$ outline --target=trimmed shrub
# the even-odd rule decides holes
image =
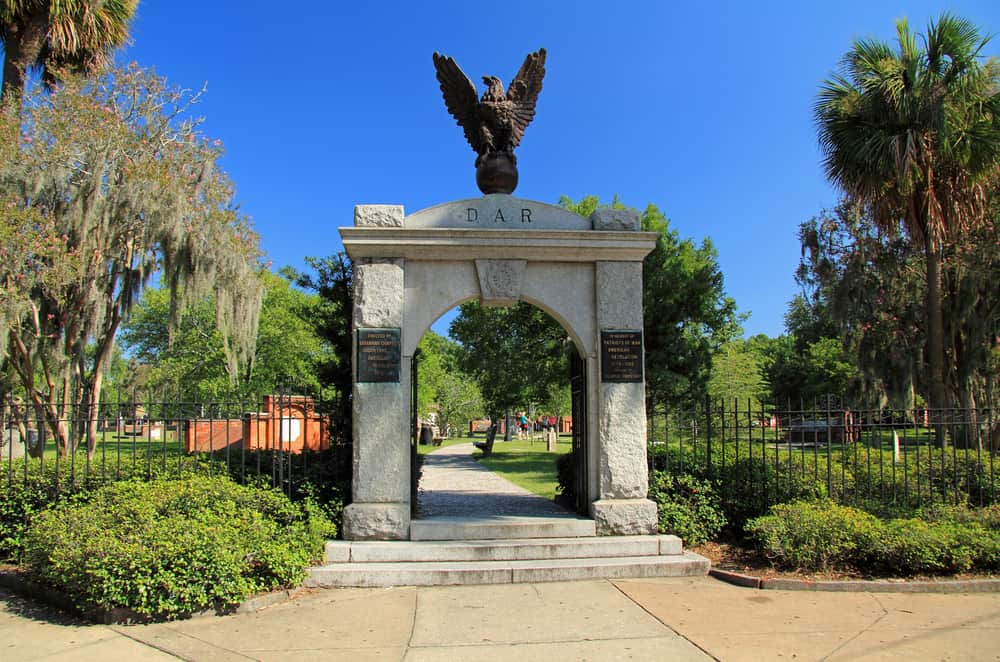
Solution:
[[[917,518],[897,519],[886,522],[880,545],[880,555],[876,563],[887,570],[908,574],[934,574],[964,572],[973,569],[991,570],[1000,567],[1000,532],[985,527],[978,521],[974,511],[966,511],[966,516],[959,515],[961,509],[948,509],[951,511],[940,514],[943,518],[929,521]]]
[[[0,561],[16,561],[21,557],[25,532],[35,516],[57,502],[85,502],[101,487],[123,481],[190,477],[228,474],[234,481],[269,489],[274,476],[278,475],[279,463],[283,463],[284,482],[292,500],[298,503],[311,502],[310,509],[320,509],[339,529],[343,508],[351,493],[351,455],[349,446],[336,446],[322,452],[307,452],[289,459],[289,455],[271,451],[217,452],[212,456],[199,454],[166,460],[133,457],[92,460],[89,466],[85,457],[62,458],[57,467],[55,458],[47,458],[43,461],[30,460],[26,469],[24,459],[16,459],[11,462],[0,461]]]
[[[762,551],[778,565],[812,571],[834,569],[878,570],[894,575],[935,574],[962,572],[973,569],[992,570],[1000,568],[1000,529],[995,528],[998,513],[995,508],[974,510],[960,507],[939,507],[924,514],[931,519],[903,518],[883,521],[863,511],[825,501],[776,505],[769,515],[755,519],[748,524],[748,532]]]
[[[782,504],[772,507],[771,514],[748,521],[747,531],[767,557],[778,565],[795,568],[826,571],[834,567],[857,566],[859,560],[872,550],[881,533],[881,522],[869,513],[838,505],[830,501],[816,501]]]
[[[278,475],[279,465],[283,472],[287,493],[293,502],[310,501],[317,505],[340,529],[343,507],[351,500],[352,460],[351,447],[347,445],[337,445],[322,451],[308,451],[295,455],[267,450],[256,450],[231,453],[227,457],[224,451],[216,451],[215,458],[218,466],[226,468],[233,481],[267,487],[271,484],[273,475]]]
[[[159,463],[145,464],[124,463],[104,473],[92,466],[88,472],[83,460],[75,465],[64,457],[57,467],[55,458],[47,458],[43,461],[30,460],[26,468],[24,459],[16,459],[11,462],[0,462],[0,561],[17,561],[22,554],[25,534],[34,517],[58,501],[77,503],[85,501],[101,487],[123,480],[142,479],[159,476],[196,475],[199,468],[188,462],[180,468],[171,463],[165,471]]]
[[[686,545],[698,545],[714,538],[726,524],[726,520],[719,506],[719,500],[711,483],[686,474],[674,475],[664,472],[654,472],[650,475],[649,498],[657,503],[658,511],[658,529],[660,533],[678,535]]]
[[[311,503],[300,509],[277,491],[237,485],[225,477],[200,477],[177,480],[117,483],[98,490],[87,503],[65,503],[38,515],[25,537],[25,561],[30,577],[61,591],[83,612],[121,608],[132,610],[139,618],[158,619],[178,617],[207,609],[226,610],[254,593],[298,584],[311,560],[321,556],[324,539],[336,534],[334,525]]]

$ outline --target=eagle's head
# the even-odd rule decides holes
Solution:
[[[483,102],[498,102],[505,99],[505,93],[502,81],[498,78],[494,76],[483,76],[483,82],[488,87],[481,100]]]

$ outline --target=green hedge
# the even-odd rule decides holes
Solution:
[[[80,502],[88,500],[101,487],[121,481],[192,477],[210,475],[230,475],[234,481],[264,487],[269,486],[278,472],[279,463],[284,463],[284,483],[293,501],[310,501],[318,505],[339,528],[343,508],[351,493],[351,459],[349,446],[338,446],[321,452],[308,452],[289,458],[288,454],[269,451],[217,452],[212,456],[197,454],[164,462],[159,458],[94,459],[88,468],[84,455],[77,458],[75,464],[64,457],[57,465],[54,457],[41,461],[30,459],[26,468],[24,459],[0,462],[0,561],[18,561],[23,551],[24,533],[35,516],[57,502]]]
[[[276,475],[279,464],[284,464],[285,491],[295,503],[307,500],[319,505],[330,519],[340,528],[343,508],[351,500],[352,458],[351,447],[347,445],[338,445],[322,451],[309,451],[293,455],[272,451],[253,451],[233,452],[227,457],[223,450],[216,453],[216,466],[225,468],[235,482],[268,486]]]
[[[920,517],[881,520],[866,512],[827,501],[789,503],[773,506],[770,514],[750,521],[746,531],[764,554],[779,566],[810,571],[837,569],[892,575],[941,574],[975,570],[991,571],[1000,568],[1000,511],[995,507],[984,509],[968,509],[963,507],[939,508]]]
[[[858,565],[858,559],[869,552],[879,536],[881,523],[876,517],[865,512],[826,501],[781,504],[772,507],[771,514],[749,521],[746,530],[770,560],[787,567],[825,571],[831,568]]]
[[[11,462],[0,462],[0,561],[17,561],[23,552],[24,536],[30,524],[37,515],[58,502],[78,503],[85,501],[101,487],[125,480],[141,480],[160,477],[194,476],[204,472],[204,466],[188,461],[180,467],[173,463],[164,468],[158,463],[147,464],[124,462],[117,466],[105,468],[103,472],[99,466],[92,466],[88,472],[84,461],[73,464],[63,457],[57,466],[55,458],[47,458],[43,461],[29,460],[26,468],[24,459],[16,459]]]
[[[738,532],[748,520],[765,514],[772,505],[800,500],[810,500],[828,497],[842,504],[856,506],[881,515],[912,515],[917,509],[941,503],[974,507],[987,506],[1000,499],[1000,465],[991,466],[988,453],[950,448],[909,447],[900,462],[893,463],[892,453],[856,444],[831,453],[785,449],[780,446],[764,449],[758,444],[729,442],[712,444],[711,451],[703,441],[696,447],[690,444],[652,447],[650,451],[653,467],[669,467],[672,474],[687,474],[714,481],[729,525]]]
[[[63,592],[83,612],[121,608],[132,610],[139,618],[172,618],[207,609],[226,610],[254,593],[294,585],[301,580],[309,563],[321,556],[324,539],[335,535],[335,526],[309,501],[298,507],[277,491],[239,485],[224,477],[201,477],[184,479],[118,483],[101,488],[85,503],[64,503],[38,515],[25,536],[24,559],[30,577]]]
[[[660,533],[678,535],[686,545],[698,545],[715,538],[726,524],[726,520],[721,510],[718,497],[711,483],[688,475],[674,475],[664,472],[653,472],[650,477],[649,498],[657,503],[658,511],[658,529]]]

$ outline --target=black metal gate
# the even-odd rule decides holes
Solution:
[[[572,448],[575,504],[577,512],[584,516],[589,516],[589,491],[587,447],[587,427],[588,415],[587,378],[586,361],[573,346],[569,356],[572,405],[571,409],[572,423]]]
[[[417,446],[421,432],[418,417],[418,385],[419,379],[418,370],[420,355],[419,349],[414,352],[411,362],[410,404],[411,422],[411,491],[410,495],[411,517],[416,517],[417,511],[417,502],[419,478],[419,467]]]

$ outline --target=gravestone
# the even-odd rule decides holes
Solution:
[[[5,459],[18,459],[24,457],[25,451],[25,445],[22,440],[20,430],[16,426],[0,431],[0,463]]]

